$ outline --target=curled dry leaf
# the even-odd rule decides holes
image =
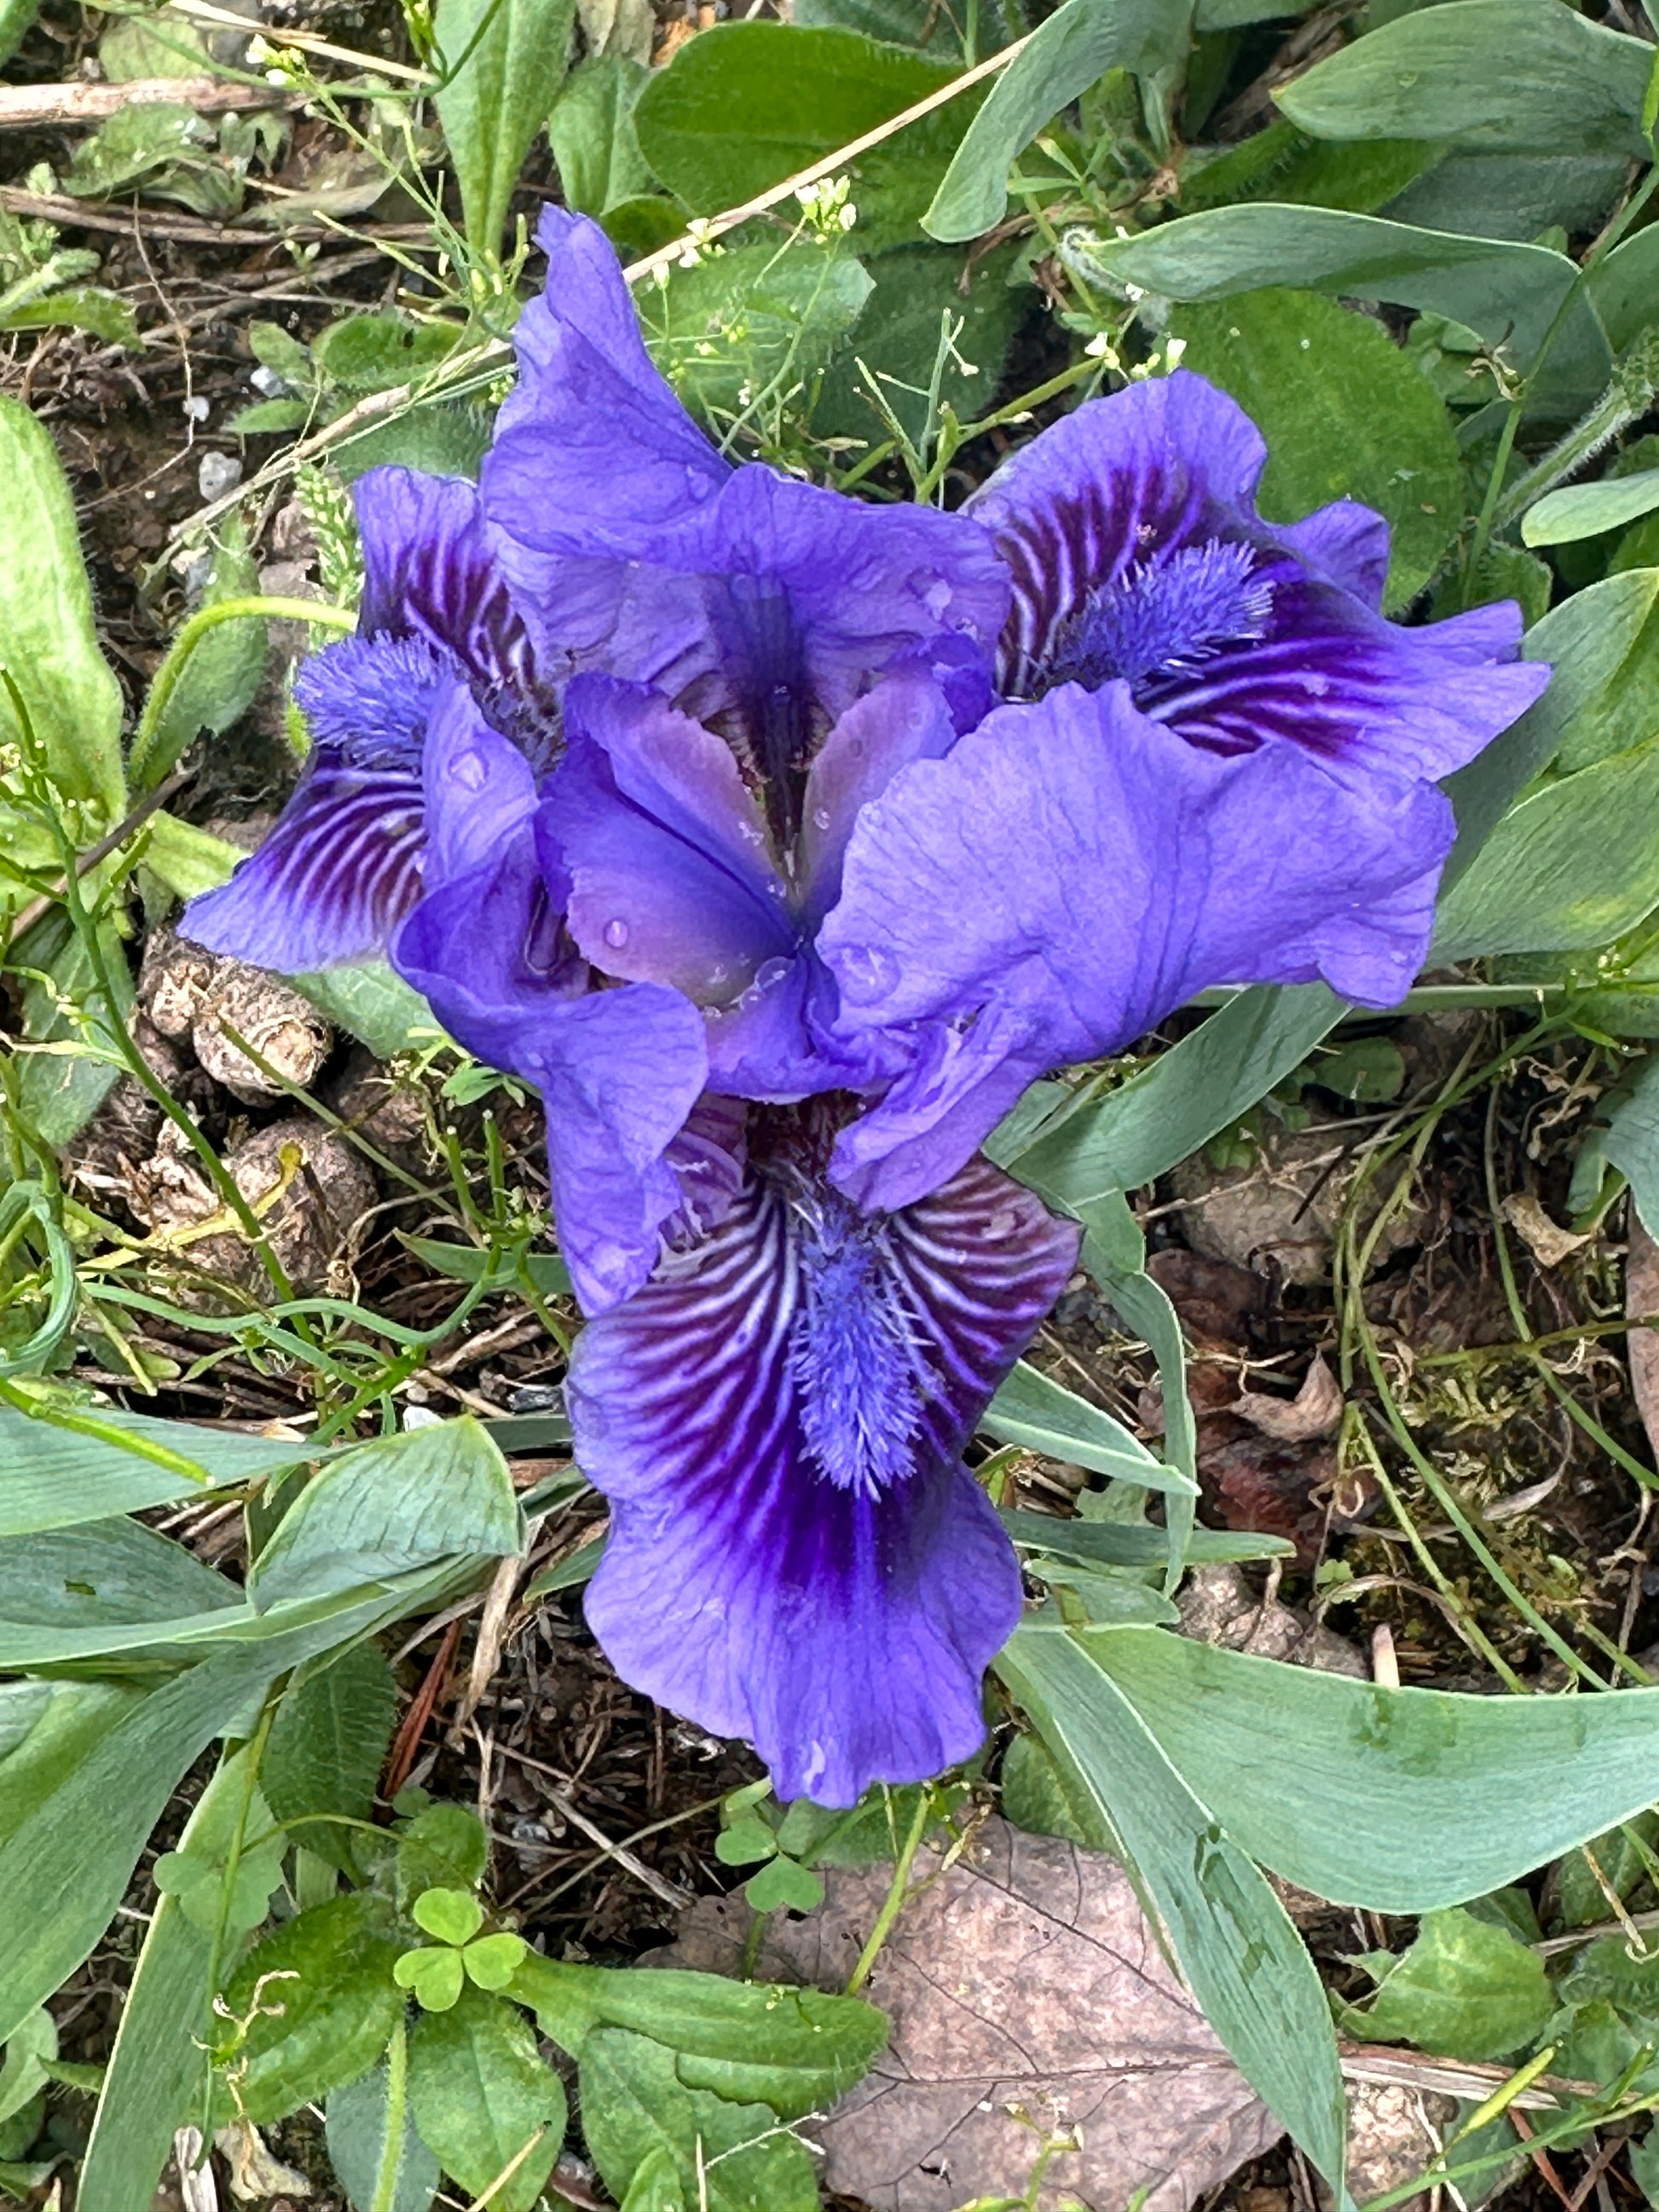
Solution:
[[[1632,1207],[1630,1216],[1626,1275],[1626,1315],[1632,1322],[1659,1315],[1659,1249]],[[1659,1455],[1659,1330],[1638,1328],[1630,1330],[1627,1344],[1633,1394],[1653,1450]]]
[[[228,2166],[230,2194],[240,2203],[266,2204],[272,2197],[306,2198],[314,2194],[308,2178],[275,2156],[252,2124],[240,2119],[217,2131],[214,2144]]]
[[[1559,1225],[1547,1212],[1539,1200],[1530,1194],[1512,1194],[1503,1200],[1501,1210],[1505,1219],[1526,1243],[1539,1263],[1545,1267],[1552,1267],[1592,1240],[1589,1234],[1577,1234]]]
[[[1146,2190],[1146,2212],[1180,2212],[1278,2139],[1281,2130],[1242,2077],[1166,1962],[1119,1863],[1053,1838],[1028,1835],[991,1819],[951,1867],[924,1853],[916,1874],[927,1885],[900,1915],[865,1993],[891,2016],[892,2039],[869,2075],[811,2132],[825,2150],[827,2189],[863,2199],[876,2212],[950,2212],[980,2195],[1024,2194],[1046,2130],[1080,2130],[1081,2148],[1056,2156],[1037,2204],[1047,2212],[1071,2200],[1117,2207]],[[826,1902],[805,1919],[773,1927],[759,1963],[763,1975],[841,1989],[887,1894],[890,1869],[827,1869]],[[701,1899],[687,1917],[679,1942],[656,1962],[737,1972],[749,1915],[738,1901]]]
[[[1288,1400],[1254,1391],[1243,1391],[1228,1409],[1248,1421],[1261,1433],[1276,1441],[1287,1443],[1303,1443],[1329,1434],[1340,1421],[1344,1402],[1340,1385],[1322,1356],[1316,1354],[1294,1400]]]
[[[1183,1203],[1178,1218],[1188,1244],[1200,1254],[1249,1267],[1275,1267],[1284,1282],[1311,1286],[1328,1275],[1332,1249],[1350,1190],[1363,1162],[1340,1136],[1327,1131],[1290,1133],[1273,1124],[1263,1133],[1260,1159],[1248,1168],[1218,1169],[1201,1152],[1171,1171],[1170,1188]],[[1413,1194],[1389,1216],[1372,1257],[1376,1266],[1423,1236],[1427,1212]],[[1358,1225],[1364,1235],[1395,1182],[1391,1173],[1375,1179],[1360,1200]]]

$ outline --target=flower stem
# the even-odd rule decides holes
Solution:
[[[916,1811],[896,1863],[888,1893],[846,1986],[846,1995],[855,1995],[868,1978],[884,1943],[907,1899],[910,1873],[927,1826],[932,1807],[932,1791],[923,1786]]]

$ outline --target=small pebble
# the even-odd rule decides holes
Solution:
[[[210,412],[210,402],[204,395],[194,394],[182,401],[182,410],[188,418],[196,422],[202,423],[207,421]]]
[[[242,479],[243,464],[236,457],[214,451],[204,453],[199,465],[198,478],[200,495],[205,500],[216,499],[234,488]]]

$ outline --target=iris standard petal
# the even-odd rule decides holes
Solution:
[[[1013,605],[1000,650],[1005,689],[1031,698],[1059,681],[1129,682],[1139,706],[1193,742],[1221,752],[1245,751],[1273,737],[1296,744],[1358,782],[1380,775],[1437,779],[1462,765],[1528,706],[1549,680],[1547,668],[1516,662],[1520,612],[1510,605],[1412,629],[1384,621],[1378,611],[1387,557],[1386,524],[1354,502],[1339,503],[1285,529],[1261,521],[1254,501],[1267,450],[1254,426],[1230,398],[1186,371],[1082,405],[1003,465],[963,509],[989,531],[1013,572]]]
[[[958,1459],[967,1433],[1064,1284],[1076,1257],[1078,1231],[982,1161],[919,1206],[885,1222],[860,1218],[827,1191],[756,1173],[714,1234],[690,1252],[669,1257],[645,1290],[582,1333],[568,1388],[579,1462],[612,1504],[608,1547],[586,1601],[589,1621],[623,1679],[708,1729],[753,1741],[781,1795],[847,1806],[872,1781],[914,1782],[972,1753],[982,1740],[981,1675],[1019,1617],[1019,1575],[994,1511]]]
[[[421,764],[428,849],[423,867],[424,882],[434,889],[498,860],[515,832],[534,815],[538,803],[535,773],[520,749],[489,725],[466,684],[453,678],[441,688],[428,720]]]
[[[986,1134],[1009,1102],[1010,1085],[1042,1070],[1118,1050],[1203,988],[1226,982],[1326,981],[1344,997],[1386,1006],[1407,989],[1428,945],[1439,869],[1454,833],[1450,804],[1431,784],[1387,781],[1357,792],[1287,743],[1226,759],[1193,746],[1137,709],[1124,684],[1094,693],[1065,685],[1033,707],[1003,707],[940,760],[910,766],[860,816],[845,858],[842,898],[821,930],[817,947],[841,988],[843,1025],[915,1036],[913,1070],[840,1139],[836,1180],[868,1205],[900,1206]]]
[[[615,977],[671,984],[704,1005],[730,1005],[769,961],[788,960],[797,944],[784,882],[769,860],[764,825],[727,744],[645,689],[587,677],[573,684],[567,704],[567,750],[550,785],[547,817],[570,873],[569,927],[588,959]]]
[[[544,292],[524,310],[514,331],[520,378],[499,415],[496,434],[481,478],[489,513],[526,544],[540,550],[605,554],[624,559],[663,557],[689,520],[712,498],[732,472],[650,362],[626,283],[610,241],[592,221],[549,207],[540,219],[536,236],[549,259]]]
[[[293,793],[271,832],[225,886],[190,901],[180,921],[184,934],[216,951],[283,973],[303,973],[379,953],[420,895],[425,828],[421,757],[428,718],[449,678],[447,662],[422,640],[356,637],[329,647],[305,664],[295,691],[314,732],[313,748]]]

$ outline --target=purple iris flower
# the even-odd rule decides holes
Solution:
[[[902,1206],[958,1168],[1035,1077],[1122,1048],[1201,988],[1228,982],[1325,981],[1346,998],[1379,1007],[1397,1002],[1421,966],[1455,820],[1437,781],[1468,761],[1540,696],[1549,670],[1517,660],[1520,611],[1510,602],[1413,629],[1380,615],[1388,560],[1388,525],[1369,508],[1341,501],[1289,527],[1266,524],[1255,510],[1266,447],[1236,403],[1194,374],[1182,372],[1083,405],[1003,465],[967,505],[1009,562],[1014,597],[998,661],[1005,704],[942,759],[907,768],[860,816],[845,858],[843,893],[817,945],[839,986],[847,1034],[909,1037],[908,1067],[838,1144],[831,1173],[838,1186],[868,1207]]]
[[[1253,513],[1261,441],[1231,403],[1188,376],[1080,410],[999,472],[966,515],[861,503],[718,454],[649,363],[614,256],[594,225],[550,211],[548,289],[519,326],[520,373],[478,489],[380,471],[358,490],[369,580],[361,636],[315,656],[299,681],[315,745],[298,793],[262,851],[187,919],[200,939],[272,967],[311,968],[383,948],[471,1050],[541,1086],[559,1233],[586,1312],[568,1383],[578,1457],[613,1509],[587,1614],[622,1676],[671,1708],[757,1747],[781,1794],[849,1804],[872,1780],[916,1780],[969,1754],[981,1740],[981,1676],[1020,1611],[1017,1565],[962,1449],[1075,1264],[1079,1231],[975,1154],[982,1137],[1032,1077],[1127,1042],[1205,984],[1315,975],[1376,1004],[1398,997],[1420,959],[1450,818],[1433,781],[1517,714],[1544,677],[1514,665],[1512,610],[1404,633],[1378,617],[1385,526],[1352,506],[1275,532]]]
[[[479,487],[392,468],[368,472],[356,489],[367,575],[360,634],[308,660],[295,687],[314,741],[300,786],[270,838],[227,886],[191,902],[185,926],[198,942],[291,973],[386,952],[469,1050],[539,1085],[548,1107],[550,1182],[562,1240],[583,1306],[599,1312],[646,1281],[684,1200],[668,1149],[706,1086],[777,1098],[868,1080],[894,1057],[885,1041],[828,1039],[834,988],[811,951],[858,805],[897,765],[976,720],[991,701],[988,655],[1009,605],[1006,570],[981,530],[931,509],[871,507],[718,454],[649,362],[614,254],[595,225],[551,210],[542,222],[550,283],[520,325],[521,375]],[[696,809],[697,763],[684,761],[641,797],[634,788],[660,716],[725,762],[728,788],[704,794],[717,811],[743,802],[726,841]],[[629,834],[658,902],[652,920],[617,872]],[[765,853],[764,886],[730,874]]]

